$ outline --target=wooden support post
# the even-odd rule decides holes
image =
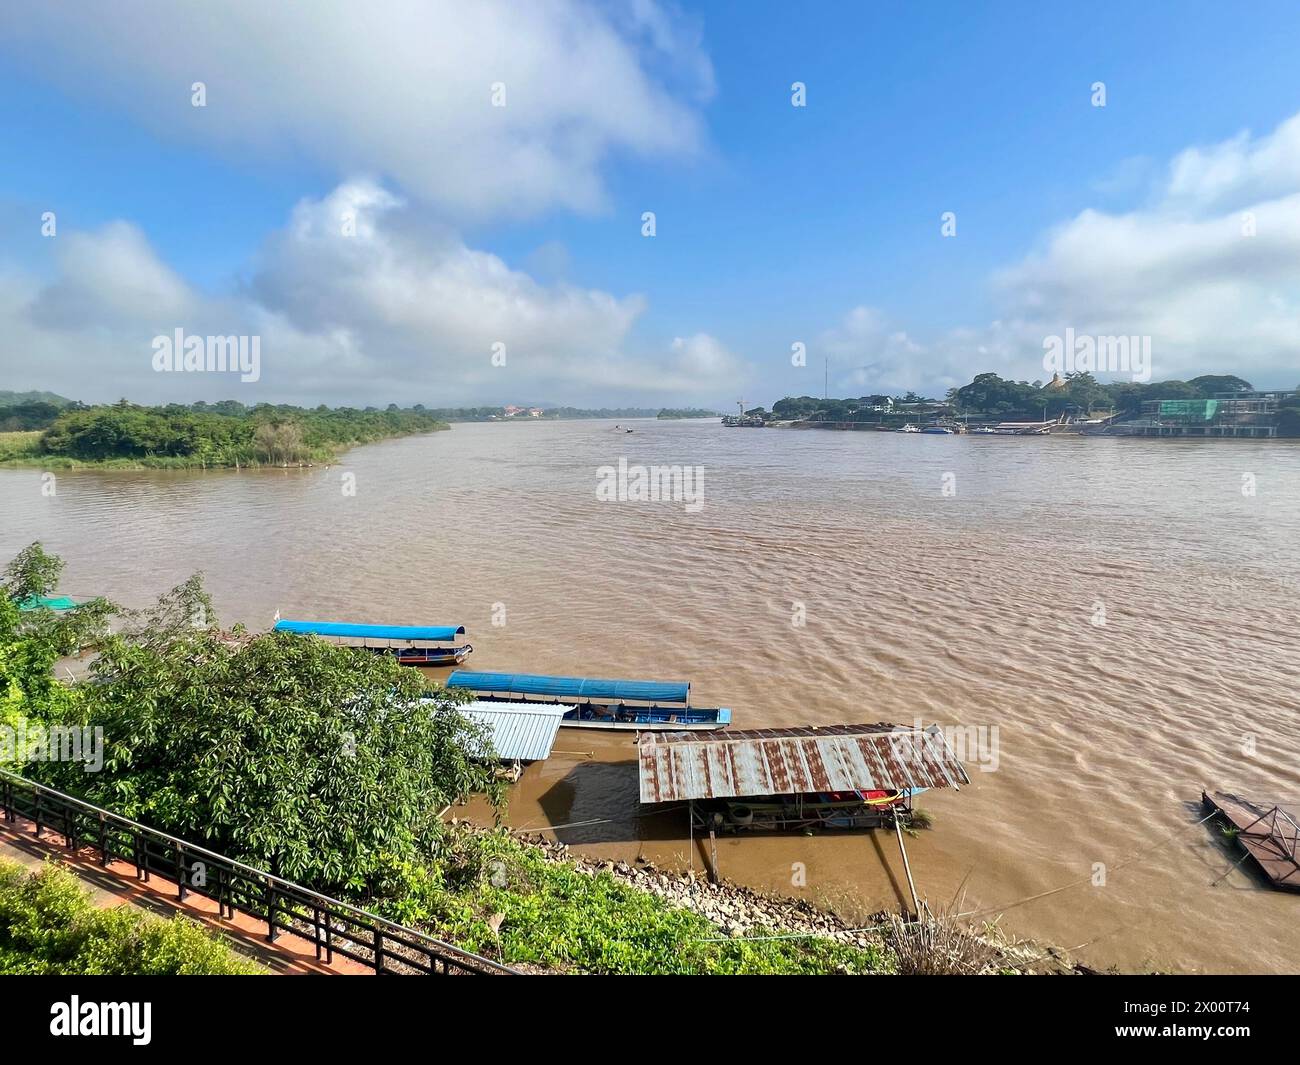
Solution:
[[[717,857],[715,824],[711,816],[709,824],[709,832],[711,857],[710,878],[715,885],[720,882]]]
[[[694,818],[694,800],[688,801],[688,851],[689,867],[692,875],[694,871],[694,844],[693,840]]]
[[[916,917],[920,919],[921,915],[921,907],[911,872],[909,860],[904,843],[899,819],[895,815],[894,824],[906,875],[914,904]]]

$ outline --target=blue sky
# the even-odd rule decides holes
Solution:
[[[0,351],[4,387],[42,387],[90,398],[188,399],[222,394],[249,400],[730,404],[738,393],[759,402],[821,389],[822,358],[830,357],[834,392],[939,391],[987,369],[1035,380],[1047,332],[1153,334],[1157,378],[1221,369],[1274,385],[1296,385],[1297,274],[1286,269],[1299,176],[1290,120],[1300,109],[1294,54],[1300,9],[1288,4],[1025,4],[617,4],[491,5],[473,19],[455,4],[323,10],[310,26],[240,1],[196,15],[145,0],[126,20],[59,3],[0,30],[0,232],[0,319],[24,349]],[[174,325],[196,332],[262,332],[267,372],[254,386],[152,371],[148,339]],[[363,250],[330,246],[327,220],[351,203],[374,225]],[[1235,218],[1246,211],[1280,222],[1243,245]],[[519,356],[493,369],[478,357],[498,336]],[[509,96],[498,113],[477,104],[500,77]],[[190,107],[189,83],[207,78],[208,107]],[[811,367],[790,366],[791,342],[806,343]],[[55,210],[59,235],[41,237],[40,213]],[[957,213],[957,237],[940,236],[941,212]],[[807,107],[791,107],[791,82],[807,84]],[[656,212],[656,237],[640,236],[642,211]],[[1091,106],[1091,84],[1105,82],[1106,107]],[[121,291],[137,275],[160,291]]]

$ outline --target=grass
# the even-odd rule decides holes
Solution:
[[[38,431],[29,431],[0,432],[0,462],[14,462],[31,458],[37,455],[37,446],[42,433]]]
[[[208,933],[199,923],[182,916],[165,919],[144,914],[126,905],[99,910],[74,874],[50,862],[34,873],[13,861],[0,860],[0,975],[244,975],[262,972],[260,967],[232,952],[224,941]]]
[[[912,921],[897,914],[888,914],[886,941],[897,959],[897,971],[903,975],[977,975],[991,971],[1000,954],[996,946],[954,917],[934,914],[923,904],[924,912],[918,920]]]
[[[861,949],[818,938],[784,939],[729,939],[708,919],[631,886],[606,873],[586,874],[571,866],[546,860],[538,849],[522,844],[502,830],[492,831],[451,828],[438,862],[432,868],[409,872],[399,900],[385,906],[391,918],[418,925],[469,950],[512,964],[538,966],[558,971],[597,974],[851,974],[890,972],[894,968],[889,952],[875,946]]]

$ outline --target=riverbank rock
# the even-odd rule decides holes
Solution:
[[[651,860],[638,856],[633,862],[591,858],[572,852],[568,846],[540,835],[519,836],[520,841],[539,850],[547,861],[564,864],[586,875],[605,873],[637,889],[656,895],[672,906],[694,912],[717,926],[719,938],[741,938],[753,936],[819,937],[861,949],[884,946],[890,915],[877,912],[859,926],[851,926],[835,913],[819,908],[807,899],[768,895],[729,881],[714,883],[692,870],[677,872],[658,869]],[[1065,973],[1078,971],[1069,961],[1031,943],[1011,942],[995,933],[986,936],[974,930],[969,933],[987,944],[993,960],[988,971],[1011,970],[1028,973]]]

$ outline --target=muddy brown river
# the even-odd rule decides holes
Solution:
[[[1210,972],[1295,972],[1300,951],[1300,896],[1270,891],[1244,866],[1212,886],[1239,857],[1235,847],[1199,818],[1203,786],[1269,801],[1300,800],[1300,442],[963,437],[723,428],[716,423],[636,421],[629,435],[602,421],[457,425],[452,431],[356,449],[328,470],[58,473],[53,495],[43,494],[40,470],[0,470],[0,548],[6,558],[38,537],[69,562],[62,589],[139,605],[201,568],[223,621],[267,628],[277,610],[285,617],[400,623],[465,623],[475,648],[471,668],[692,681],[694,703],[732,706],[736,727],[846,722],[938,722],[964,739],[971,786],[918,798],[934,825],[907,843],[917,887],[933,903],[996,918],[1007,933],[1063,946],[1090,964]],[[682,815],[641,816],[632,737],[565,728],[549,761],[532,766],[512,793],[509,823],[555,834],[593,853],[703,868],[704,850],[690,851]],[[899,905],[908,893],[892,834],[721,838],[717,856],[723,875],[767,889],[806,895],[852,916]],[[703,470],[699,500],[598,499],[599,469],[679,464]]]

